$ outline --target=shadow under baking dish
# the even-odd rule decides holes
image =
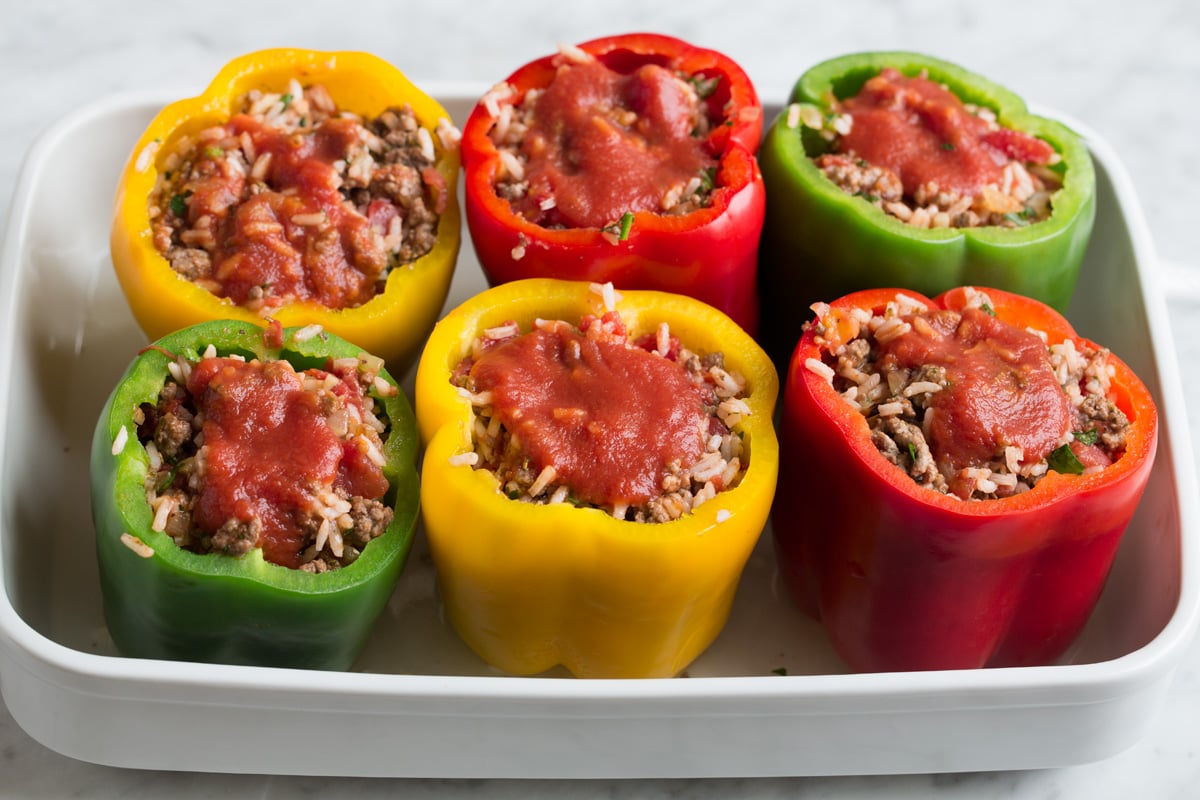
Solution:
[[[108,393],[145,339],[135,324],[113,275],[107,244],[115,182],[131,146],[164,99],[126,96],[101,102],[66,118],[42,138],[25,164],[4,243],[0,295],[8,303],[0,345],[0,375],[4,375],[0,512],[0,688],[16,720],[40,742],[71,757],[120,766],[308,774],[534,777],[637,777],[883,773],[1026,768],[1077,763],[1106,757],[1136,742],[1156,709],[1197,617],[1196,495],[1180,385],[1151,246],[1127,177],[1104,143],[1088,135],[1096,162],[1099,194],[1096,228],[1069,317],[1081,334],[1110,346],[1140,375],[1158,401],[1162,425],[1158,462],[1098,606],[1082,636],[1060,664],[1049,667],[928,673],[850,675],[833,652],[819,624],[796,611],[778,579],[767,534],[748,563],[727,628],[680,680],[574,681],[557,674],[535,678],[502,677],[472,654],[442,618],[428,552],[420,536],[395,594],[353,673],[331,673],[132,660],[118,656],[104,627],[88,497],[88,461],[93,425]],[[452,308],[487,285],[464,230],[464,246],[446,308]],[[483,87],[443,86],[433,89],[460,126]],[[323,757],[307,759],[315,735]]]

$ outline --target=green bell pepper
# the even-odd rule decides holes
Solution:
[[[963,284],[1000,288],[1037,299],[1063,311],[1071,298],[1095,217],[1095,175],[1089,152],[1080,137],[1061,123],[1029,113],[1023,101],[1011,92],[956,65],[915,53],[883,52],[848,55],[823,62],[806,71],[795,84],[789,102],[768,131],[759,156],[767,190],[767,208],[760,262],[760,294],[764,303],[764,336],[773,355],[786,357],[798,338],[802,317],[795,310],[861,289],[885,286],[908,288],[930,296]],[[999,125],[1035,136],[1050,145],[1060,156],[1051,168],[1061,176],[1062,186],[1051,197],[1051,213],[1046,219],[1017,227],[919,228],[905,223],[865,199],[848,193],[826,177],[813,160],[831,149],[830,140],[799,121],[809,104],[828,116],[834,101],[856,96],[866,82],[889,66],[908,77],[925,72],[929,79],[948,88],[963,102],[993,111]]]
[[[154,407],[178,357],[194,365],[211,344],[220,356],[236,355],[265,362],[286,359],[297,372],[312,368],[328,370],[332,358],[358,358],[362,370],[374,371],[382,362],[351,343],[314,328],[263,329],[246,322],[224,320],[198,324],[166,336],[141,352],[113,391],[96,425],[91,456],[91,499],[106,624],[118,649],[126,656],[302,668],[348,669],[361,651],[377,617],[391,595],[411,545],[418,511],[417,442],[415,421],[408,401],[387,372],[380,368],[370,395],[376,417],[387,426],[381,438],[382,472],[389,486],[381,501],[394,511],[390,524],[348,565],[315,574],[266,561],[259,546],[239,556],[185,550],[166,532],[154,529],[154,514],[145,488],[152,457],[138,437],[138,425],[145,417],[144,403]]]

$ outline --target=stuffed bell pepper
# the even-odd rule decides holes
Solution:
[[[751,333],[757,326],[756,259],[764,212],[764,189],[756,158],[763,124],[761,104],[746,73],[726,56],[667,36],[639,33],[604,38],[569,47],[525,65],[482,97],[463,129],[466,221],[477,253],[491,285],[522,278],[543,277],[613,283],[620,289],[653,289],[691,295],[721,309]]]
[[[1004,88],[952,64],[915,53],[889,52],[843,56],[816,65],[797,80],[788,104],[769,130],[760,155],[769,199],[760,271],[771,350],[789,355],[800,333],[795,308],[864,288],[897,286],[932,295],[966,283],[993,286],[1038,299],[1063,312],[1070,300],[1095,217],[1095,177],[1089,153],[1080,138],[1063,124],[1029,113],[1022,100]]]
[[[134,361],[109,398],[96,427],[91,458],[92,506],[106,622],[118,649],[127,656],[303,668],[346,669],[351,666],[393,590],[411,544],[418,508],[416,425],[409,404],[378,358],[312,325],[302,328],[260,327],[243,321],[212,321],[176,332],[147,347]]]
[[[265,50],[235,59],[222,69],[202,95],[167,105],[150,123],[132,153],[119,184],[111,240],[113,263],[136,320],[151,339],[204,320],[234,318],[265,325],[268,317],[296,326],[314,323],[384,358],[398,374],[409,366],[441,310],[452,276],[461,237],[456,192],[459,138],[444,109],[386,62],[365,53]]]
[[[531,279],[495,287],[466,302],[439,322],[417,366],[418,424],[426,447],[422,477],[422,512],[448,618],[468,645],[490,664],[515,674],[538,674],[560,664],[579,677],[668,677],[678,674],[717,637],[727,618],[741,572],[766,522],[775,485],[778,453],[772,418],[777,391],[776,372],[764,353],[728,316],[690,297],[647,291],[615,292],[611,285]]]
[[[1145,488],[1156,450],[1157,416],[1149,391],[1126,365],[1106,349],[1077,335],[1061,315],[1038,301],[994,289],[956,288],[933,300],[897,289],[865,290],[813,308],[816,313],[796,348],[787,381],[781,432],[783,459],[772,519],[780,569],[804,607],[820,616],[838,652],[854,671],[882,671],[1052,664],[1075,639],[1098,599],[1121,538]]]

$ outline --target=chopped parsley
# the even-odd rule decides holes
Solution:
[[[1075,439],[1085,445],[1093,445],[1098,441],[1099,432],[1096,428],[1085,430],[1072,432]]]
[[[293,95],[290,93],[284,93],[280,99],[281,104],[284,109],[288,108],[293,99]]]
[[[701,190],[705,192],[711,192],[715,187],[716,167],[709,167],[701,170],[699,176],[701,184],[700,185]]]
[[[180,464],[175,464],[156,488],[157,493],[162,493],[172,485],[177,475],[180,468]]]
[[[204,155],[209,158],[216,159],[223,157],[225,152],[223,147],[213,145],[205,147],[204,151]]]
[[[696,74],[687,78],[687,83],[691,85],[698,97],[702,100],[706,99],[713,94],[720,81],[720,76],[708,78],[701,74]]]
[[[1052,451],[1047,457],[1047,463],[1050,469],[1063,474],[1082,474],[1085,468],[1083,464],[1074,453],[1068,444],[1064,444]]]
[[[917,461],[917,450],[914,443],[910,441],[907,443],[907,447],[910,459],[915,464]]]
[[[988,303],[983,303],[980,307],[981,310],[989,316],[996,317],[995,309]]]
[[[1030,220],[1037,214],[1032,209],[1026,208],[1019,212],[1006,213],[1003,217],[1017,227],[1022,227],[1028,225]]]
[[[628,239],[633,224],[634,218],[633,212],[627,212],[621,217],[620,226],[619,240],[624,241]]]
[[[612,223],[601,228],[602,233],[616,234],[618,241],[626,241],[629,237],[633,225],[634,217],[632,212],[627,211],[622,216],[619,221]]]
[[[193,193],[189,190],[181,194],[176,194],[172,196],[169,202],[170,211],[177,217],[182,218],[186,216],[188,211],[188,205],[187,201]]]
[[[941,144],[941,148],[946,151],[954,151],[955,147],[953,143],[949,142],[944,142]]]

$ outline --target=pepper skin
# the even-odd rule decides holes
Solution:
[[[366,53],[279,49],[254,52],[229,62],[201,95],[169,104],[153,119],[134,148],[119,183],[110,240],[113,264],[136,321],[151,340],[186,326],[211,319],[238,319],[266,325],[266,318],[215,295],[177,274],[153,244],[147,203],[165,159],[180,138],[228,119],[240,98],[249,90],[285,91],[290,79],[323,84],[339,107],[370,118],[389,107],[407,103],[430,133],[448,114],[438,103],[423,93],[390,64]],[[450,191],[438,225],[438,240],[433,250],[411,264],[390,271],[384,291],[358,307],[334,310],[312,302],[296,302],[271,310],[271,317],[290,327],[314,323],[383,358],[395,374],[402,374],[414,361],[445,300],[459,251],[461,221],[456,192]],[[443,151],[436,135],[432,136],[439,155],[437,168],[450,188],[458,183],[459,156],[455,150]]]
[[[471,341],[485,329],[514,319],[527,331],[535,318],[577,320],[598,310],[598,299],[586,283],[531,279],[501,285],[470,299],[438,323],[419,362],[416,383],[418,422],[426,449],[422,475],[423,519],[438,573],[440,592],[448,617],[466,643],[488,662],[512,674],[536,674],[561,664],[578,677],[669,677],[677,674],[711,643],[726,621],[742,569],[764,527],[775,486],[779,450],[771,418],[778,388],[775,370],[761,349],[727,316],[692,298],[659,292],[625,291],[616,306],[633,339],[667,321],[672,335],[697,352],[724,351],[726,368],[746,377],[751,413],[738,426],[750,456],[742,482],[675,521],[660,524],[618,521],[601,509],[520,503],[505,496],[490,471],[450,464],[453,455],[471,452],[472,408],[451,383],[451,371],[470,353]]]
[[[1083,476],[1050,472],[1026,492],[999,499],[963,501],[922,486],[883,457],[872,443],[866,418],[837,394],[830,383],[804,366],[807,359],[821,357],[815,325],[808,328],[796,347],[787,381],[781,429],[783,459],[772,519],[779,568],[802,606],[822,620],[836,649],[853,670],[867,672],[1052,664],[1078,635],[1099,596],[1122,535],[1146,486],[1156,449],[1157,415],[1150,393],[1126,365],[1110,353],[1112,399],[1129,419],[1125,452],[1104,470]],[[1085,342],[1062,316],[1041,302],[993,289],[985,289],[1000,320],[1045,331],[1051,344],[1071,339],[1079,346]],[[898,291],[878,289],[854,293],[832,303],[832,315],[853,308],[881,309]],[[966,293],[956,288],[931,301],[905,291],[931,308],[963,309]]]
[[[828,112],[831,95],[841,99],[855,95],[866,81],[888,65],[909,76],[926,70],[930,79],[944,84],[963,101],[994,110],[999,124],[1045,139],[1059,154],[1063,185],[1053,196],[1051,217],[1020,228],[920,229],[899,221],[863,199],[848,194],[828,179],[812,161],[828,144],[812,129],[788,128],[786,108],[773,123],[764,140],[760,158],[769,196],[760,263],[760,289],[764,298],[764,334],[778,363],[785,362],[800,335],[795,308],[862,289],[883,286],[901,287],[932,295],[966,283],[991,286],[1032,297],[1064,312],[1071,298],[1095,217],[1095,175],[1088,150],[1080,138],[1063,124],[1029,113],[1023,101],[1008,90],[952,64],[915,53],[889,52],[849,55],[823,62],[804,73],[794,86],[789,103],[811,103]]]
[[[737,64],[721,54],[662,35],[636,33],[592,40],[578,46],[612,69],[625,74],[651,62],[688,75],[721,79],[706,103],[725,123],[714,124],[706,142],[707,150],[719,163],[709,206],[685,215],[671,216],[645,211],[635,213],[628,237],[623,242],[597,228],[547,229],[522,217],[495,191],[501,157],[489,134],[495,121],[485,99],[477,105],[464,127],[462,149],[465,180],[464,203],[468,226],[476,252],[491,285],[524,278],[541,277],[612,283],[619,289],[651,289],[690,295],[722,310],[752,334],[757,328],[759,311],[756,285],[757,255],[764,213],[765,191],[756,158],[763,124],[761,103],[749,78]],[[515,91],[497,101],[500,106],[520,102],[529,90],[546,86],[554,76],[553,56],[547,56],[523,66],[505,81]]]
[[[327,334],[296,342],[295,328],[283,330],[282,347],[266,345],[262,329],[242,321],[212,321],[171,334],[140,354],[116,387],[97,422],[91,457],[92,507],[106,622],[117,648],[127,656],[253,665],[343,670],[351,667],[393,590],[410,548],[418,511],[417,444],[415,421],[403,393],[375,399],[390,424],[384,440],[385,474],[390,487],[384,501],[394,509],[394,519],[383,534],[370,542],[353,564],[317,575],[268,563],[257,548],[240,557],[195,553],[178,547],[167,533],[151,530],[153,515],[144,486],[150,459],[138,440],[134,415],[141,403],[155,403],[168,375],[169,352],[194,360],[211,343],[221,355],[236,353],[263,360],[285,358],[298,369],[323,366],[330,357],[358,357],[361,348]],[[123,429],[128,434],[115,456],[114,443]],[[391,376],[381,370],[380,377],[395,386]]]

